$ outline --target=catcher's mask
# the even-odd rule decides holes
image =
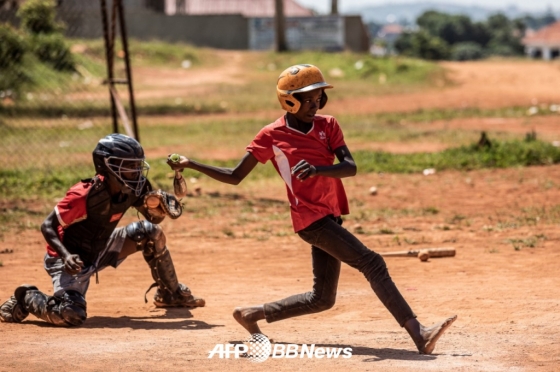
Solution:
[[[318,89],[322,89],[323,91],[319,109],[321,109],[326,105],[328,98],[324,90],[334,87],[326,82],[320,70],[316,66],[307,64],[300,64],[289,67],[280,74],[277,83],[277,97],[283,109],[290,113],[294,114],[298,112],[301,106],[301,102],[293,95]]]
[[[122,185],[121,191],[125,193],[131,193],[133,190],[136,196],[140,195],[147,178],[149,166],[145,159],[143,148],[135,139],[122,134],[111,134],[101,139],[97,145],[93,152],[93,160],[97,173],[116,181]]]

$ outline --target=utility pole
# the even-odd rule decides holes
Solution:
[[[127,135],[140,141],[137,121],[136,108],[132,83],[132,74],[131,70],[127,36],[124,13],[123,0],[112,0],[111,18],[109,20],[109,13],[107,4],[108,0],[101,0],[101,12],[105,44],[105,50],[107,69],[107,79],[103,82],[109,86],[109,90],[113,128],[113,133],[119,133],[118,118],[120,117],[124,128]],[[117,31],[117,22],[120,26],[121,41],[124,55],[126,74],[126,79],[115,78],[114,69],[114,55],[115,42]],[[128,88],[130,111],[132,122],[131,123],[115,84],[126,84]]]
[[[331,15],[337,15],[338,13],[338,0],[331,0]]]
[[[284,52],[288,50],[286,40],[285,24],[284,7],[284,0],[275,0],[275,12],[276,46],[276,52]]]

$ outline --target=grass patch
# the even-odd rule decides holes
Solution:
[[[511,244],[513,245],[514,250],[518,251],[522,249],[523,248],[532,248],[536,247],[538,243],[540,238],[536,236],[532,236],[524,239],[515,238],[511,238],[506,240],[506,243]]]
[[[486,147],[481,148],[475,144],[448,149],[437,153],[394,154],[383,152],[358,151],[353,154],[361,172],[412,173],[416,173],[428,168],[434,168],[438,170],[473,170],[487,168],[503,168],[519,166],[550,165],[560,163],[560,149],[548,143],[540,141],[506,141],[502,142],[494,141],[490,148]]]
[[[390,235],[394,234],[394,231],[392,229],[388,228],[382,228],[380,229],[379,229],[378,233],[382,235]]]
[[[40,169],[22,169],[10,170],[0,169],[0,189],[4,190],[2,197],[9,200],[16,199],[32,199],[37,197],[42,198],[62,197],[61,193],[66,191],[70,187],[81,179],[75,175],[75,168],[71,171],[67,168],[54,168],[47,171]],[[92,166],[83,167],[84,178],[93,171]]]
[[[457,119],[472,118],[520,118],[532,116],[557,115],[557,111],[550,111],[550,109],[543,109],[533,114],[529,114],[530,106],[514,106],[510,107],[488,109],[473,107],[450,109],[442,109],[438,108],[428,109],[419,109],[407,112],[390,112],[373,114],[366,117],[362,116],[345,115],[339,117],[344,118],[344,122],[351,122],[356,126],[355,130],[360,130],[364,127],[383,124],[388,125],[394,125],[410,123],[441,121]]]
[[[204,87],[203,100],[199,91],[184,90],[171,98],[173,89],[161,95],[168,98],[154,106],[162,106],[157,109],[150,107],[151,98],[145,103],[137,102],[139,107],[144,107],[142,114],[149,115],[154,113],[167,114],[198,112],[206,112],[205,107],[219,106],[229,112],[241,112],[277,108],[276,96],[269,93],[280,72],[289,66],[298,63],[310,63],[318,65],[325,73],[326,78],[339,88],[332,92],[333,98],[379,94],[430,85],[436,74],[438,82],[444,81],[445,70],[433,63],[419,60],[396,58],[376,58],[366,54],[350,53],[293,52],[289,53],[256,52],[239,54],[246,68],[240,83],[209,83]],[[105,107],[109,99],[107,87],[101,83],[107,77],[103,40],[78,40],[68,39],[76,64],[76,71],[62,72],[53,70],[29,53],[25,55],[22,68],[22,75],[16,83],[19,87],[15,105],[26,106],[21,109],[14,108],[4,111],[4,115],[29,115],[51,117],[62,114],[75,116],[96,115],[96,103],[101,102]],[[182,74],[185,68],[192,69],[214,67],[231,62],[212,49],[197,48],[186,44],[177,44],[152,41],[140,41],[132,39],[129,43],[133,76],[135,67],[152,67]],[[118,42],[116,46],[115,77],[124,77],[124,69],[121,48]],[[164,86],[141,85],[135,82],[135,92],[139,98],[142,92],[155,90],[167,91]],[[181,100],[190,103],[181,109],[175,108],[176,103]],[[45,108],[30,109],[34,106],[55,106],[51,109]],[[79,106],[93,106],[90,110]],[[70,108],[65,106],[78,106],[78,108]]]
[[[522,141],[499,142],[495,140],[491,148],[480,148],[474,145],[450,149],[437,153],[397,154],[378,152],[359,151],[354,154],[360,172],[415,173],[427,168],[435,168],[439,170],[471,170],[475,169],[556,164],[560,162],[560,149],[547,143],[536,141],[527,142]],[[53,166],[47,169],[20,166],[15,169],[0,169],[0,189],[5,190],[2,198],[32,197],[36,196],[47,197],[55,197],[82,178],[92,177],[93,170],[89,153],[82,162],[76,163],[70,168],[66,166]],[[147,159],[151,166],[149,177],[156,187],[170,190],[172,174],[166,164],[166,158]],[[254,179],[278,177],[272,166],[259,164],[249,176],[249,180]],[[202,162],[223,167],[235,167],[239,159],[225,160],[214,160],[198,159]],[[423,215],[433,215],[439,212],[437,208],[429,207],[421,211]],[[185,170],[184,177],[207,177],[197,172]],[[157,138],[158,130],[155,129],[150,138]],[[533,212],[528,212],[526,218],[532,218]],[[174,143],[170,140],[169,146]],[[178,126],[176,130],[182,130]]]
[[[180,66],[181,62],[186,61],[190,61],[190,66],[196,67],[204,63],[210,63],[213,59],[209,56],[210,52],[203,48],[198,48],[192,45],[184,43],[168,43],[157,41],[143,41],[131,38],[128,46],[132,65],[150,65],[160,66],[176,64]],[[105,48],[103,39],[68,39],[75,56],[84,60],[92,60],[104,65],[105,61]],[[115,42],[116,64],[120,61],[124,64],[121,40],[116,38]]]
[[[318,66],[324,74],[327,80],[334,84],[340,81],[358,81],[367,82],[376,86],[425,83],[432,79],[439,79],[439,84],[445,83],[444,70],[436,64],[426,61],[401,57],[395,58],[380,58],[364,53],[354,53],[350,52],[338,53],[325,53],[314,51],[302,51],[304,52],[270,53],[266,56],[267,63],[258,63],[257,66],[261,69],[283,69],[295,64],[306,63]]]
[[[107,118],[111,117],[110,107],[108,97],[107,100],[102,100],[88,102],[84,101],[80,102],[57,103],[53,103],[49,105],[40,105],[30,102],[9,106],[4,106],[0,105],[0,115],[13,118],[42,118],[46,119],[55,118],[80,118],[103,117]],[[219,103],[198,104],[180,103],[176,103],[173,101],[152,102],[138,102],[136,106],[137,117],[150,116],[201,114],[222,113],[226,111]],[[130,112],[128,103],[123,103],[126,110]],[[55,100],[55,96],[51,99]]]
[[[435,215],[439,213],[439,209],[435,207],[427,207],[422,209],[422,214],[427,215]]]
[[[72,167],[56,166],[47,170],[35,168],[0,169],[0,187],[3,191],[0,200],[33,200],[37,198],[48,200],[62,197],[71,186],[83,179],[94,176],[92,164],[87,163],[82,164],[76,164]],[[160,158],[150,162],[151,166],[148,177],[154,187],[172,192],[172,179],[173,175],[166,163],[166,158]],[[275,170],[270,166],[259,165],[247,179],[269,178],[276,175]],[[236,166],[237,161],[202,161],[212,165],[228,167]],[[207,177],[191,170],[185,170],[183,174],[186,178],[195,177]]]
[[[41,205],[41,207],[38,211],[37,205],[33,205],[32,209],[24,206],[20,206],[18,202],[18,205],[0,205],[0,222],[2,229],[0,236],[3,238],[4,230],[8,231],[14,227],[17,231],[29,230],[27,229],[35,230],[39,230],[41,224],[50,211],[54,206]],[[12,253],[11,249],[0,252],[1,253]],[[38,198],[34,198],[35,201]]]

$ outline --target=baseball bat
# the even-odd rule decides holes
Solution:
[[[430,258],[447,257],[451,257],[455,256],[456,252],[455,248],[449,247],[444,248],[428,248],[416,250],[386,252],[378,253],[382,256],[387,257],[418,257],[420,252],[428,252]]]

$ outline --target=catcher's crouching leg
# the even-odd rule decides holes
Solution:
[[[148,291],[155,286],[159,287],[154,297],[154,304],[158,307],[201,307],[205,306],[205,300],[201,298],[193,296],[189,288],[178,281],[171,256],[165,244],[166,243],[165,236],[160,226],[144,220],[130,224],[126,228],[127,236],[136,242],[138,246],[138,250],[142,250],[144,258],[150,267],[152,276],[155,282],[148,290]]]
[[[71,290],[66,291],[59,297],[48,296],[40,291],[35,286],[27,285],[22,285],[15,290],[15,294],[6,303],[2,305],[0,310],[2,321],[9,322],[21,322],[30,313],[47,322],[59,326],[78,326],[83,324],[88,316],[86,311],[87,305],[85,298],[79,292]],[[6,315],[11,312],[11,317]]]
[[[21,323],[29,314],[22,300],[18,301],[15,295],[13,295],[0,306],[0,321],[10,323]],[[24,285],[15,290],[21,292],[21,288],[32,289],[37,290],[37,287],[28,285]]]

